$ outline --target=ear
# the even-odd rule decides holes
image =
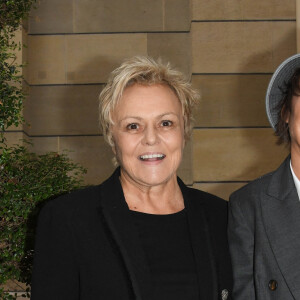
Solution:
[[[116,154],[116,149],[115,144],[112,138],[111,139],[111,148],[114,154],[115,156]]]
[[[112,145],[111,148],[114,154],[115,156],[116,154],[116,152],[115,145]]]
[[[110,132],[107,138],[108,138],[109,145],[110,145],[112,150],[114,154],[115,155],[116,155],[116,151],[115,144],[113,137],[111,133]]]
[[[284,105],[281,110],[281,119],[285,121],[285,123],[289,124],[287,123],[289,123],[290,115],[290,111],[286,109],[286,106]]]
[[[290,111],[286,111],[285,114],[284,119],[285,123],[289,124],[287,123],[289,123],[290,115]]]

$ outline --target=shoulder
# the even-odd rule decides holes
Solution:
[[[260,197],[261,194],[266,194],[267,189],[273,176],[274,172],[270,172],[252,181],[236,191],[231,194],[230,198],[229,203],[232,204],[243,202],[246,206],[246,202],[256,201],[256,199]]]
[[[215,210],[213,209],[218,209],[222,210],[227,209],[227,201],[221,198],[207,192],[187,186],[179,177],[178,179],[178,183],[182,192],[184,198],[188,205],[190,204],[195,209],[203,209],[203,205],[204,206],[208,209]]]
[[[240,222],[247,222],[252,227],[254,226],[254,222],[255,218],[252,216],[256,216],[256,218],[260,218],[261,210],[261,204],[268,196],[269,186],[276,171],[265,174],[262,176],[247,184],[243,187],[233,193],[232,194],[229,199],[229,219],[236,219],[240,218]]]
[[[232,193],[230,197],[230,203],[239,202],[242,198],[244,203],[247,198],[249,201],[255,201],[255,199],[259,198],[263,195],[267,194],[268,189],[272,186],[272,187],[276,186],[281,183],[283,179],[287,178],[288,172],[290,175],[290,154],[282,163],[277,169],[262,176],[254,180],[247,184],[243,187]]]
[[[227,220],[227,216],[228,202],[216,196],[206,192],[196,189],[187,187],[188,197],[189,205],[188,203],[189,208],[199,213],[204,212],[206,219],[211,223],[226,224]]]
[[[189,202],[188,209],[192,210],[191,216],[192,215],[194,219],[200,219],[205,220],[205,223],[208,227],[208,229],[217,245],[225,246],[227,242],[227,234],[228,212],[228,202],[216,196],[206,192],[192,188],[188,188],[189,196]]]
[[[204,191],[200,190],[194,188],[186,187],[188,192],[190,201],[199,205],[204,205],[212,209],[226,209],[227,205],[227,201],[219,197]]]
[[[83,214],[86,212],[94,210],[98,205],[99,202],[101,185],[96,186],[92,186],[72,191],[69,193],[64,194],[54,199],[49,200],[42,208],[40,212],[40,218],[54,217],[59,218],[60,216],[67,219],[74,215]]]

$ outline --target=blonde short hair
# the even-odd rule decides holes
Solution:
[[[99,98],[99,120],[105,140],[112,146],[114,145],[111,132],[111,126],[113,125],[112,114],[126,87],[130,86],[136,83],[145,85],[164,84],[172,89],[181,103],[184,119],[184,124],[185,140],[190,138],[192,127],[191,123],[192,117],[192,108],[199,98],[199,94],[192,88],[190,83],[181,72],[171,68],[170,64],[164,64],[160,61],[156,61],[150,57],[136,56],[125,61],[116,69],[111,73],[107,83],[101,92]]]

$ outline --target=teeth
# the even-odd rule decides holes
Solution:
[[[140,158],[144,160],[147,159],[158,158],[162,158],[166,156],[162,154],[150,154],[148,155],[141,155]]]

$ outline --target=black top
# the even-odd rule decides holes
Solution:
[[[89,187],[60,197],[47,203],[40,213],[37,231],[33,272],[31,300],[94,300],[98,299],[109,300],[157,300],[153,295],[153,283],[145,252],[131,213],[125,200],[119,178],[121,169],[117,169],[115,173],[101,185]],[[195,258],[195,267],[197,271],[199,299],[204,300],[220,300],[223,289],[230,291],[227,300],[231,299],[232,278],[226,231],[227,217],[227,202],[201,191],[186,187],[182,181],[177,179],[183,195],[192,247]]]
[[[176,300],[194,300],[199,298],[197,279],[194,256],[192,249],[186,214],[184,209],[178,213],[165,215],[156,215],[130,211],[139,234],[140,240],[150,268],[150,272],[154,286],[154,292],[153,299],[160,300],[165,300],[169,299]]]

